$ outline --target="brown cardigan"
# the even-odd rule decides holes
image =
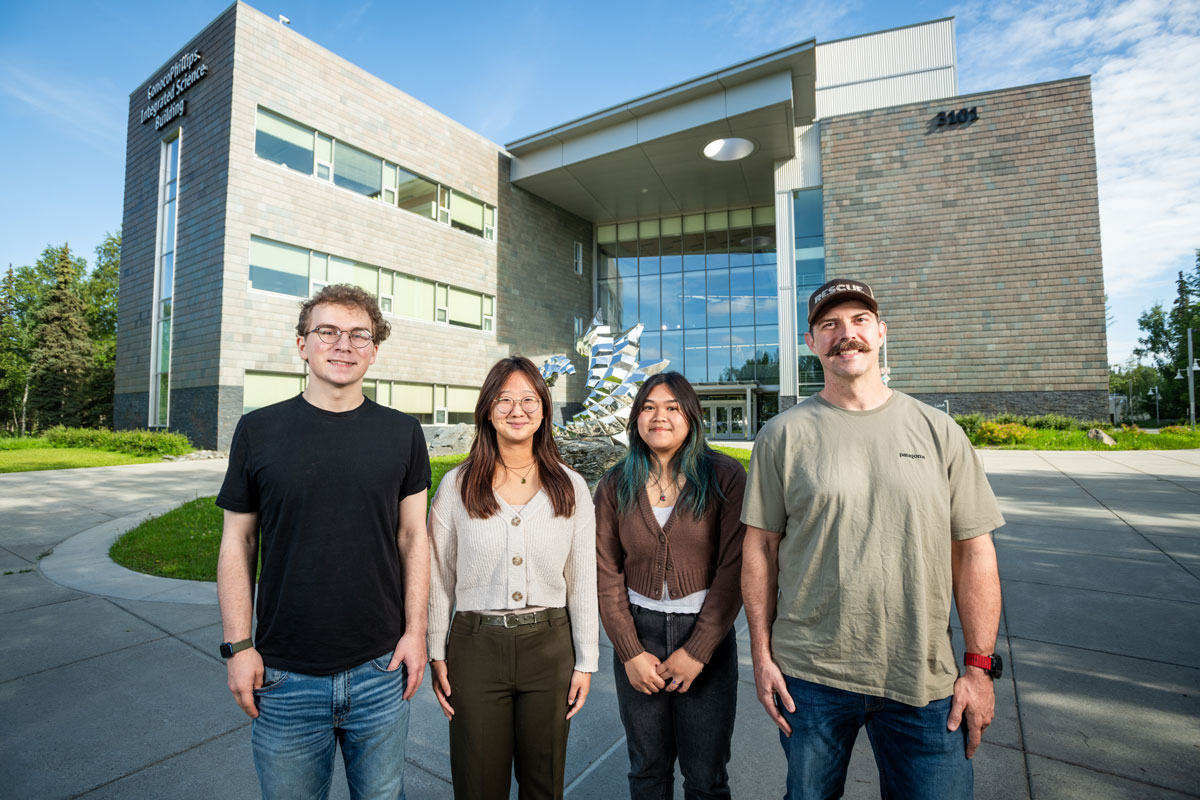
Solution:
[[[715,476],[725,499],[716,498],[701,520],[677,503],[664,527],[660,529],[645,490],[637,493],[637,507],[623,516],[618,513],[614,475],[611,471],[599,482],[595,497],[599,610],[606,632],[623,663],[645,651],[637,636],[628,598],[627,587],[644,596],[659,597],[665,580],[672,600],[705,589],[709,589],[692,634],[682,647],[693,657],[705,664],[732,626],[742,604],[740,576],[745,525],[739,522],[747,473],[736,459],[717,453],[714,459]]]

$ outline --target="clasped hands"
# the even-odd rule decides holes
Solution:
[[[672,653],[665,661],[661,661],[651,653],[644,651],[624,663],[629,682],[636,690],[645,694],[653,694],[662,690],[686,693],[695,679],[704,668],[704,663],[694,658],[681,647]]]

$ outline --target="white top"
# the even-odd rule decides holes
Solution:
[[[453,611],[522,611],[529,607],[567,607],[575,650],[575,670],[583,672],[597,672],[599,627],[596,580],[595,518],[593,502],[584,479],[564,466],[575,490],[575,516],[555,518],[549,497],[542,489],[519,511],[496,495],[501,511],[489,519],[471,519],[463,506],[458,486],[459,466],[444,475],[429,512],[428,528],[431,539],[431,578],[427,643],[430,660],[445,660],[446,642]]]
[[[676,599],[670,599],[668,587],[664,580],[660,599],[650,598],[627,588],[628,597],[631,603],[640,607],[665,613],[690,614],[699,614],[708,590],[704,589]],[[674,505],[665,507],[657,507],[651,506],[654,516],[660,528],[664,527],[669,519],[674,508]]]

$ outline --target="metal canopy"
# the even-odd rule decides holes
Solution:
[[[586,219],[598,223],[750,205],[773,205],[775,161],[795,156],[795,125],[811,121],[814,101],[814,43],[809,41],[614,107],[507,145],[512,157],[511,182]],[[752,155],[734,162],[715,162],[702,155],[702,148],[715,138],[746,137],[757,145]]]

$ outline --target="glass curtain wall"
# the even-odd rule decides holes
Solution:
[[[170,368],[174,262],[180,137],[163,144],[163,160],[160,183],[158,230],[159,234],[158,261],[152,347],[152,373],[151,377],[149,427],[166,427],[169,421],[169,376]]]
[[[821,188],[795,191],[794,198],[795,261],[798,332],[798,396],[803,397],[819,392],[824,385],[822,368],[818,359],[807,346],[803,335],[808,329],[807,321],[808,301],[813,292],[826,282],[824,241],[823,234],[823,196]]]
[[[641,360],[669,359],[669,369],[681,372],[693,383],[755,381],[768,385],[778,385],[779,347],[776,263],[775,207],[757,207],[598,226],[597,292],[604,320],[617,332],[641,322],[646,326],[641,341]]]

